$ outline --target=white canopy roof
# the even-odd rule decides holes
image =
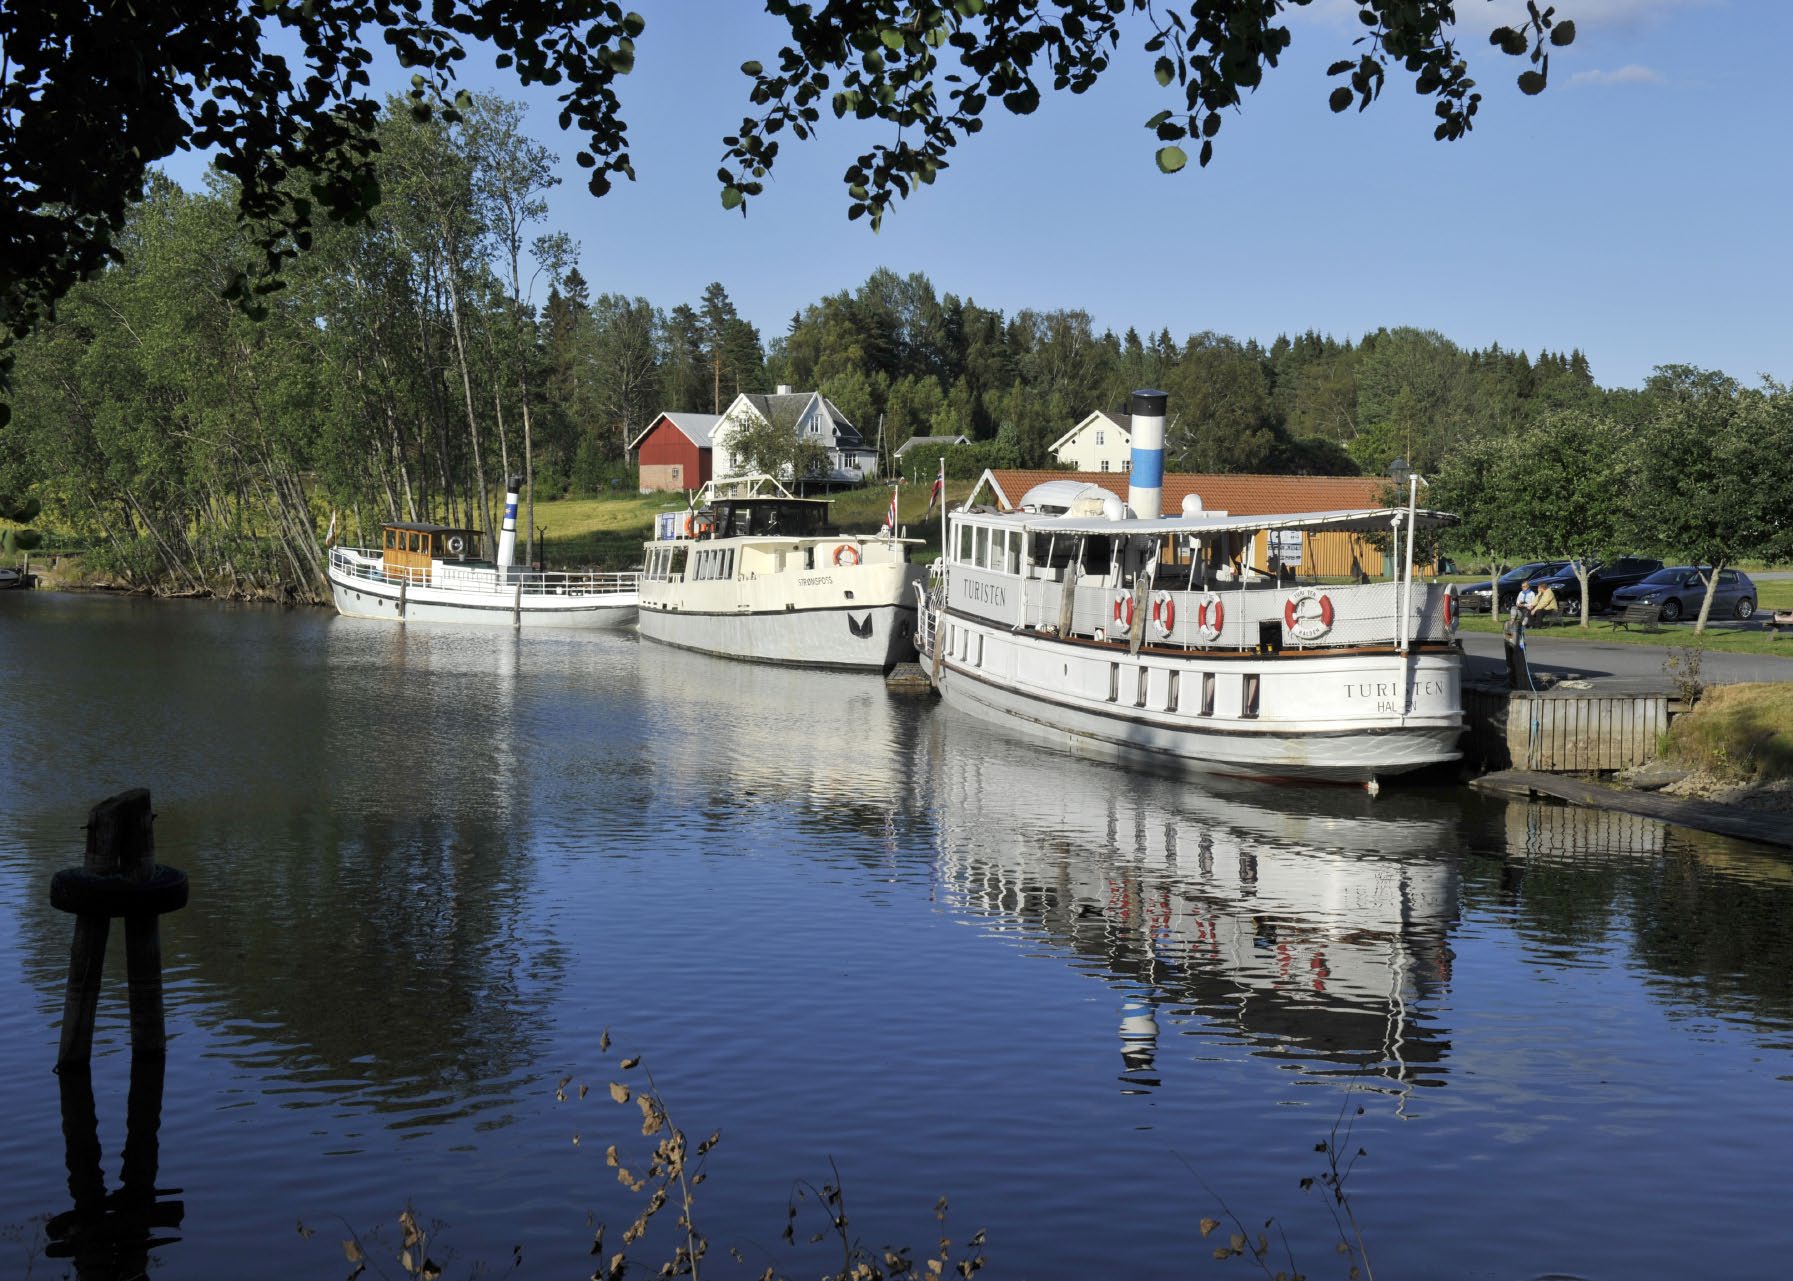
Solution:
[[[1236,515],[1207,515],[1111,520],[1098,517],[1048,516],[1032,513],[1014,513],[1029,532],[1113,536],[1163,536],[1177,534],[1202,537],[1270,530],[1293,529],[1312,531],[1377,532],[1389,529],[1398,516],[1404,525],[1407,509],[1378,508],[1368,509],[1282,514]],[[1417,527],[1432,528],[1456,524],[1457,515],[1421,508],[1414,514]]]

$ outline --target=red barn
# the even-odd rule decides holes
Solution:
[[[629,446],[637,452],[640,491],[682,491],[700,488],[712,475],[711,433],[721,419],[718,415],[662,412]]]

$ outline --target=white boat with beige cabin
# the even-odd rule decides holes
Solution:
[[[1035,486],[1012,511],[976,504],[984,484],[946,518],[945,549],[922,599],[917,644],[934,684],[947,704],[1076,751],[1258,779],[1364,783],[1458,758],[1463,720],[1455,587],[1413,581],[1414,529],[1451,523],[1452,516],[1415,507],[1240,516],[1204,511],[1189,502],[1181,516],[1159,516],[1165,394],[1142,391],[1131,405],[1134,448],[1127,504],[1098,485],[1058,480]],[[1304,581],[1283,563],[1254,568],[1250,558],[1265,532],[1264,545],[1292,545],[1325,531],[1387,536],[1398,554],[1405,541],[1405,570],[1384,581]]]
[[[496,557],[481,559],[483,537],[480,531],[419,522],[384,523],[380,548],[331,547],[327,574],[337,608],[344,616],[404,622],[440,622],[564,628],[619,628],[635,621],[639,598],[639,573],[534,572],[514,566],[519,480],[511,480]]]
[[[875,535],[843,533],[829,521],[830,500],[794,496],[771,476],[755,475],[710,481],[686,513],[667,513],[645,553],[638,628],[645,639],[708,653],[760,662],[883,672],[913,653],[917,593],[925,571],[910,561],[911,548],[921,543],[889,531]]]

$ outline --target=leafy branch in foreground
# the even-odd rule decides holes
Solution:
[[[655,1141],[643,1160],[630,1161],[615,1143],[606,1148],[605,1161],[628,1192],[647,1196],[622,1235],[623,1248],[605,1257],[607,1224],[598,1224],[589,1252],[601,1261],[592,1275],[593,1281],[622,1281],[632,1268],[645,1268],[657,1276],[701,1278],[710,1243],[696,1221],[697,1189],[707,1181],[706,1160],[722,1139],[718,1130],[693,1146],[682,1129],[674,1124],[660,1089],[639,1055],[622,1057],[617,1064],[620,1073],[640,1073],[641,1084],[633,1086],[617,1079],[608,1083],[607,1094],[619,1106],[633,1105],[641,1112],[641,1136]],[[810,1202],[826,1216],[826,1227],[805,1237],[812,1246],[833,1239],[840,1249],[839,1268],[824,1274],[824,1281],[927,1281],[951,1274],[969,1279],[984,1267],[984,1232],[978,1231],[966,1244],[973,1254],[957,1259],[945,1229],[947,1202],[943,1196],[936,1205],[936,1218],[941,1226],[936,1253],[918,1267],[910,1247],[885,1247],[875,1252],[851,1234],[838,1168],[831,1163],[834,1179],[819,1188],[800,1180],[789,1202],[783,1240],[795,1247],[803,1206]],[[655,1218],[670,1205],[676,1210],[676,1232],[670,1255],[655,1263],[632,1257],[630,1251],[643,1243]],[[761,1281],[783,1281],[785,1275],[769,1263],[759,1275]],[[561,1080],[556,1097],[565,1102],[573,1077]],[[737,1264],[747,1262],[739,1249],[730,1248],[729,1255]],[[607,1029],[600,1038],[600,1048],[608,1053],[611,1043]],[[581,1083],[576,1095],[583,1099],[591,1088]]]
[[[1358,1160],[1368,1154],[1361,1146],[1351,1153],[1351,1133],[1356,1118],[1366,1113],[1361,1105],[1353,1107],[1348,1095],[1326,1139],[1316,1144],[1314,1150],[1325,1155],[1328,1168],[1320,1175],[1301,1178],[1301,1190],[1310,1191],[1317,1182],[1330,1194],[1328,1204],[1337,1238],[1334,1249],[1349,1261],[1348,1281],[1375,1281],[1365,1240],[1346,1191],[1346,1183]],[[1204,1182],[1204,1189],[1219,1201],[1224,1218],[1204,1217],[1200,1222],[1201,1236],[1206,1239],[1228,1222],[1233,1228],[1226,1242],[1213,1250],[1215,1260],[1248,1256],[1264,1276],[1274,1281],[1306,1281],[1306,1274],[1298,1270],[1285,1232],[1275,1216],[1265,1219],[1255,1239],[1240,1217]],[[1269,1259],[1271,1244],[1268,1233],[1274,1229],[1280,1241],[1288,1266],[1273,1271]]]
[[[1293,42],[1285,14],[1308,0],[1183,0],[1179,7],[1160,7],[1156,0],[841,0],[820,6],[791,0],[767,0],[767,10],[789,24],[791,38],[770,70],[759,60],[742,64],[755,110],[724,143],[723,164],[717,175],[724,209],[740,208],[760,193],[778,154],[780,132],[805,141],[815,134],[825,105],[836,119],[874,120],[895,127],[896,139],[860,155],[845,171],[851,220],[866,216],[875,230],[894,201],[935,180],[959,140],[982,130],[986,109],[996,101],[1014,115],[1031,115],[1043,101],[1043,80],[1056,92],[1084,93],[1107,71],[1128,20],[1140,22],[1157,83],[1182,100],[1143,122],[1158,142],[1156,165],[1166,174],[1186,167],[1185,143],[1196,144],[1199,165],[1209,164],[1225,112],[1236,111]],[[1359,53],[1331,64],[1331,110],[1365,109],[1379,96],[1392,67],[1412,74],[1415,91],[1435,99],[1435,139],[1454,141],[1470,131],[1482,98],[1454,41],[1455,6],[1443,0],[1355,0],[1364,33],[1353,42]],[[1548,46],[1564,47],[1575,39],[1574,23],[1529,0],[1522,22],[1495,30],[1490,42],[1508,56],[1530,56],[1517,85],[1530,96],[1548,84]]]

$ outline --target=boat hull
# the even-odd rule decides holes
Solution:
[[[637,624],[643,638],[686,649],[750,661],[821,668],[882,672],[914,654],[915,605],[892,604],[754,612],[712,613],[671,609],[643,603]]]
[[[1130,655],[1124,647],[1078,645],[955,619],[949,651],[932,670],[947,705],[1077,754],[1162,768],[1257,779],[1363,783],[1459,759],[1462,728],[1459,658],[1454,651],[1306,656],[1245,662],[1224,658],[1155,654]],[[1208,715],[1193,714],[1205,677],[1234,696],[1247,676],[1257,677],[1265,705],[1256,716],[1221,699]]]
[[[570,629],[623,629],[636,621],[638,592],[542,593],[487,592],[413,585],[402,588],[396,584],[340,574],[333,569],[328,575],[337,609],[346,617],[402,622],[471,624]]]

